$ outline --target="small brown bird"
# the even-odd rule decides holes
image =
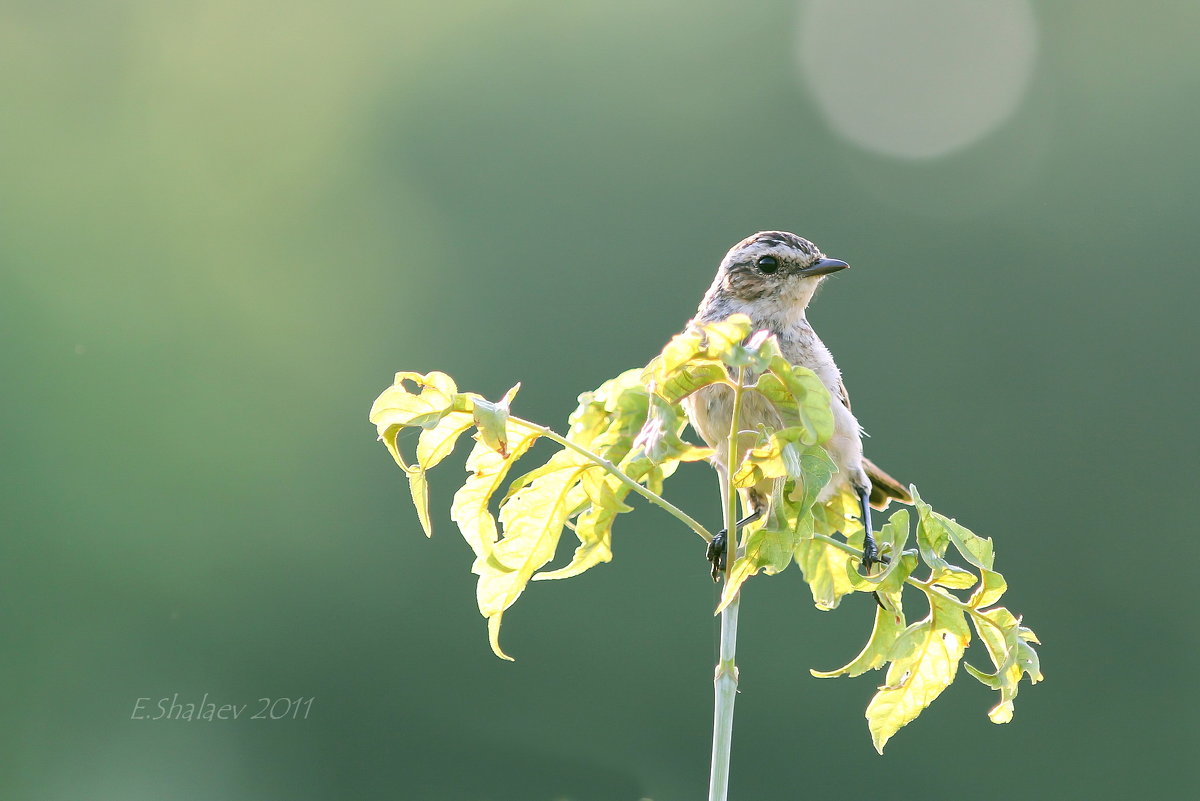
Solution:
[[[756,330],[766,329],[777,336],[783,356],[791,363],[809,368],[820,378],[831,394],[835,431],[825,447],[839,470],[817,499],[822,502],[849,485],[860,500],[865,534],[861,569],[868,571],[880,558],[871,531],[870,508],[884,509],[892,499],[911,504],[912,498],[906,488],[863,456],[862,429],[854,415],[840,372],[832,356],[806,318],[806,309],[820,283],[830,274],[848,267],[845,262],[826,257],[813,243],[795,234],[777,231],[760,232],[738,243],[725,255],[692,323],[718,322],[738,312],[750,316]],[[685,400],[685,410],[693,427],[715,452],[712,461],[724,483],[723,467],[727,464],[733,393],[729,386],[709,386]],[[777,411],[767,399],[756,393],[743,394],[739,428],[748,433],[738,448],[750,448],[761,424],[777,430],[781,424]],[[747,515],[737,523],[738,528],[760,518],[767,510],[771,489],[769,482],[740,492]],[[718,580],[725,567],[726,532],[720,532],[707,549],[714,580]]]

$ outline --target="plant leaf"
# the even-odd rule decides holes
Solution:
[[[429,512],[428,495],[428,484],[425,471],[418,467],[406,470],[411,497],[424,533],[428,537],[432,537],[432,523]]]
[[[477,559],[486,558],[497,538],[496,520],[489,509],[489,501],[502,483],[513,463],[524,454],[538,437],[537,432],[524,427],[519,427],[510,420],[506,437],[509,445],[507,458],[482,441],[477,441],[468,458],[466,466],[470,474],[462,487],[455,493],[451,509],[451,519],[457,523],[464,538],[474,551]]]
[[[966,589],[975,585],[978,579],[974,574],[947,561],[943,557],[951,541],[949,529],[942,523],[945,519],[932,513],[932,508],[917,495],[913,499],[918,512],[917,541],[922,559],[931,569],[930,582],[951,589]],[[976,558],[970,553],[966,553],[969,559]]]
[[[453,381],[443,373],[433,372],[427,375],[408,372],[397,373],[393,385],[380,394],[373,404],[368,418],[375,424],[381,437],[390,429],[417,426],[430,427],[450,411],[465,404],[457,393]],[[422,388],[419,394],[411,393],[403,382],[410,381]],[[402,462],[394,452],[393,457]]]
[[[987,622],[982,622],[976,617],[972,617],[972,622],[995,667],[995,673],[985,673],[964,662],[969,673],[984,684],[1000,693],[1000,702],[988,712],[990,721],[999,724],[1010,722],[1013,716],[1019,681],[1023,675],[1028,675],[1032,685],[1043,679],[1040,669],[1040,661],[1036,652],[1029,643],[1037,640],[1032,632],[1020,625],[1020,621],[1003,607],[997,607],[982,613]]]
[[[772,575],[785,569],[792,562],[797,536],[796,530],[785,528],[768,528],[764,526],[753,530],[747,535],[743,554],[737,558],[727,576],[721,599],[715,613],[721,613],[737,595],[745,581],[752,576],[760,572]]]
[[[428,507],[428,487],[426,472],[445,458],[452,450],[459,436],[475,424],[471,414],[451,411],[438,421],[434,427],[422,430],[417,446],[417,465],[405,467],[409,482],[411,495],[424,531],[427,537],[432,535],[432,527]]]
[[[891,662],[885,682],[868,705],[866,714],[876,751],[882,753],[887,741],[902,727],[916,718],[953,680],[970,636],[963,610],[937,591],[926,592],[931,611],[927,618],[910,626],[898,637],[888,658]]]
[[[514,603],[524,590],[532,576],[553,557],[567,518],[585,496],[579,482],[581,473],[593,466],[573,451],[563,450],[551,457],[562,468],[542,475],[510,497],[498,514],[504,530],[503,535],[485,555],[477,559],[472,570],[478,574],[477,599],[481,614],[489,619],[489,632],[494,652],[500,658],[511,659],[498,645],[499,622],[492,622]]]
[[[745,488],[753,487],[765,480],[786,477],[803,480],[803,457],[807,451],[801,445],[808,434],[807,429],[800,427],[791,427],[771,433],[765,442],[749,450],[733,476],[734,487]]]
[[[687,421],[680,407],[668,403],[657,395],[649,395],[649,410],[645,421],[634,440],[633,447],[642,451],[651,462],[659,464],[669,461],[698,461],[709,457],[713,452],[711,448],[701,448],[685,442],[680,438],[680,433]]]
[[[701,329],[703,340],[704,352],[708,358],[715,359],[734,366],[740,366],[746,362],[738,349],[741,344],[753,330],[753,323],[746,314],[736,313],[719,322],[704,324]]]
[[[610,561],[612,557],[611,544],[611,529],[617,515],[633,510],[621,500],[628,494],[629,488],[619,482],[615,488],[612,479],[597,469],[592,469],[583,474],[582,484],[591,504],[576,518],[575,533],[580,543],[568,565],[556,570],[539,572],[533,576],[533,580],[557,580],[575,576],[598,564]]]
[[[816,608],[825,611],[835,609],[845,595],[865,587],[865,582],[854,570],[854,557],[845,551],[823,540],[812,538],[806,538],[797,543],[794,555],[810,588]]]
[[[651,387],[655,393],[669,403],[677,403],[703,388],[716,384],[729,384],[730,380],[726,369],[721,362],[705,360],[698,363],[689,364],[664,375],[661,379],[657,379]]]
[[[802,366],[789,364],[782,356],[774,356],[769,361],[767,373],[761,376],[750,388],[766,397],[779,412],[785,427],[802,425],[809,434],[804,440],[805,444],[823,444],[833,435],[833,422],[829,392],[814,372]]]
[[[440,463],[453,449],[460,435],[475,424],[470,413],[452,411],[438,421],[435,426],[422,430],[416,447],[417,462],[423,470],[428,470]]]
[[[981,581],[968,601],[971,606],[977,608],[987,607],[997,602],[1003,595],[1007,588],[1006,582],[1001,574],[992,569],[994,561],[994,550],[991,538],[981,538],[955,521],[935,512],[916,495],[913,500],[917,503],[919,514],[927,514],[929,527],[940,526],[946,538],[966,560],[980,571]]]
[[[861,652],[847,665],[832,671],[809,670],[812,675],[819,678],[831,678],[843,675],[855,677],[869,670],[878,669],[886,663],[898,637],[905,628],[903,615],[895,613],[876,605],[875,622],[869,640]]]

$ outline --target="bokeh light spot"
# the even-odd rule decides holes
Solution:
[[[884,0],[806,0],[801,9],[797,59],[801,73],[824,116],[836,131],[863,148],[887,155],[906,158],[934,158],[964,148],[1002,124],[1015,111],[1031,81],[1037,48],[1038,26],[1027,0],[992,0],[986,3],[964,3],[953,0],[907,0],[901,4]]]

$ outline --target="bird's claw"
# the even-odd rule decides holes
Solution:
[[[727,531],[723,529],[714,535],[707,548],[706,553],[707,558],[711,565],[711,575],[714,582],[718,582],[726,567],[726,557]]]
[[[869,537],[865,540],[860,564],[858,570],[861,575],[870,575],[873,567],[878,564],[885,565],[890,563],[890,557],[880,554],[877,546],[873,538]]]

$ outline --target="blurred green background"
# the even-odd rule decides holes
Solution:
[[[870,598],[853,597],[834,613],[816,612],[796,571],[751,582],[743,603],[733,798],[1123,798],[1194,793],[1187,760],[1197,752],[1196,629],[1190,589],[1198,549],[1187,508],[1195,462],[1196,226],[1200,5],[1193,2],[678,2],[63,2],[6,1],[0,11],[0,364],[4,371],[0,642],[3,799],[417,799],[477,801],[701,799],[707,785],[715,597],[698,540],[664,513],[647,508],[618,522],[615,561],[567,582],[534,584],[504,620],[511,665],[492,657],[474,601],[469,551],[446,514],[466,447],[432,474],[436,536],[423,538],[399,475],[365,415],[396,369],[449,371],[464,388],[495,397],[520,379],[519,414],[561,427],[579,392],[649,358],[689,318],[727,247],[758,229],[793,229],[855,267],[827,283],[810,316],[841,363],[874,458],[944,511],[995,540],[1012,607],[1043,637],[1044,685],[1022,687],[1013,724],[990,725],[991,693],[965,675],[877,758],[861,714],[880,675],[820,682],[807,673],[848,661],[869,631]],[[257,705],[259,697],[315,697],[308,720],[131,721],[137,698]],[[712,471],[696,464],[668,484],[669,498],[717,520]]]

